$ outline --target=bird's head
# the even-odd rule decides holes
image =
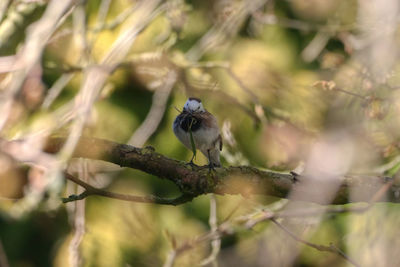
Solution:
[[[200,99],[192,97],[190,97],[186,102],[183,109],[186,111],[190,113],[199,112],[205,112],[205,110],[202,104]]]

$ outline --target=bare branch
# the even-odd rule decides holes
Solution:
[[[313,243],[308,241],[301,238],[296,235],[283,225],[279,223],[276,219],[272,218],[270,220],[276,225],[290,236],[296,241],[318,250],[321,251],[330,252],[338,255],[342,257],[346,260],[348,261],[355,266],[361,266],[357,263],[338,248],[335,245],[331,244],[328,246]]]
[[[163,263],[163,267],[173,267],[176,257],[177,256],[175,250],[173,250],[168,253],[167,258],[164,264]]]
[[[160,123],[163,116],[165,112],[167,102],[171,91],[177,80],[177,76],[174,70],[170,70],[163,79],[163,85],[154,92],[153,96],[153,100],[152,105],[148,114],[143,122],[140,126],[135,132],[130,139],[128,143],[134,146],[142,147],[143,145],[148,139],[156,130]]]
[[[211,242],[211,254],[199,264],[202,266],[205,266],[211,263],[212,263],[217,266],[217,257],[220,250],[221,242],[220,236],[216,236]],[[212,233],[216,233],[218,228],[217,215],[217,206],[216,197],[214,194],[210,194],[210,208],[209,223],[211,230]]]
[[[152,147],[139,148],[104,140],[92,138],[81,138],[74,152],[74,156],[108,161],[121,166],[137,169],[174,183],[183,194],[194,196],[210,193],[222,194],[241,194],[245,196],[253,194],[260,194],[284,198],[293,190],[307,190],[300,187],[302,179],[307,178],[291,174],[260,170],[249,166],[243,166],[218,168],[213,172],[209,172],[208,168],[199,166],[189,167],[186,163],[169,158],[154,151]],[[357,201],[365,201],[369,202],[381,186],[387,182],[387,177],[360,175],[346,175],[341,178],[342,183],[333,200],[332,204],[342,204]],[[55,153],[60,149],[66,140],[62,138],[50,138],[44,151]],[[387,200],[383,201],[400,203],[399,186],[392,183],[387,190]],[[349,199],[349,190],[358,187],[363,189],[366,193],[363,199]],[[309,191],[303,193],[300,200],[319,203],[318,198],[313,198],[312,195],[319,192]],[[321,179],[320,183],[325,180]]]
[[[83,238],[85,233],[85,217],[86,201],[74,202],[74,209],[70,210],[69,214],[72,218],[73,236],[70,242],[69,247],[69,258],[70,266],[77,267],[81,265],[82,256],[79,249]],[[82,177],[82,179],[86,181],[90,178],[87,170],[87,160],[81,159],[80,165],[80,169],[78,172],[78,176]],[[80,192],[83,190],[80,188],[76,188],[76,192]]]
[[[48,91],[48,92],[43,102],[42,107],[44,109],[48,109],[54,101],[60,94],[63,89],[71,80],[74,76],[74,74],[70,73],[65,73],[67,74],[62,74],[52,86]]]
[[[261,214],[266,215],[260,217],[260,211],[255,212],[250,214],[238,217],[230,221],[226,221],[218,226],[215,231],[210,230],[210,231],[199,236],[194,239],[185,242],[173,250],[170,255],[173,254],[174,260],[183,253],[195,247],[201,243],[231,235],[237,234],[240,228],[235,227],[238,225],[243,226],[247,230],[251,230],[258,224],[265,221],[272,221],[282,225],[275,221],[280,218],[292,218],[310,216],[320,215],[321,213],[330,214],[353,212],[365,212],[371,207],[372,203],[367,205],[355,206],[336,206],[328,208],[310,208],[302,210],[280,212],[281,205],[280,204],[277,211],[273,208],[261,211]],[[327,251],[338,255],[344,258],[356,266],[360,266],[355,261],[351,259],[341,250],[332,244],[325,246],[311,243],[298,237],[289,231],[292,237],[296,240],[321,251]]]
[[[355,29],[357,25],[353,23],[354,24],[346,24],[342,25],[336,24],[321,24],[309,23],[305,21],[276,16],[275,14],[263,14],[258,11],[252,14],[252,16],[257,22],[268,25],[278,25],[287,28],[299,30],[308,32],[312,31],[316,31],[330,33],[336,33],[346,31],[350,31]]]
[[[63,202],[65,203],[84,199],[89,196],[96,195],[125,201],[147,203],[151,203],[167,205],[177,205],[189,202],[193,199],[193,196],[187,195],[182,195],[176,198],[169,199],[167,198],[163,198],[151,195],[147,196],[138,196],[123,194],[116,193],[104,190],[94,187],[87,183],[67,173],[64,175],[67,179],[85,188],[85,191],[78,195],[71,195],[67,198],[63,198]]]

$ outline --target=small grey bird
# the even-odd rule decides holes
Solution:
[[[220,161],[220,153],[223,144],[216,118],[203,107],[200,99],[192,97],[190,97],[185,104],[181,113],[176,118],[173,124],[173,130],[176,136],[188,149],[192,150],[190,138],[190,128],[191,130],[196,149],[200,150],[208,159],[210,168],[218,167],[221,166]],[[194,153],[190,163],[193,164]]]

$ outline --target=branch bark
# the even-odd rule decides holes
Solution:
[[[107,161],[126,167],[133,168],[172,182],[179,188],[186,201],[189,198],[208,193],[213,193],[221,195],[228,194],[241,194],[245,196],[259,194],[281,198],[287,198],[291,190],[304,190],[299,185],[304,177],[291,173],[282,173],[262,170],[249,166],[225,167],[216,169],[210,172],[207,167],[197,166],[191,167],[184,162],[169,158],[156,152],[152,147],[139,148],[106,140],[81,137],[72,156]],[[353,202],[370,201],[387,181],[387,177],[375,176],[341,176],[342,182],[331,204],[343,204]],[[386,192],[388,197],[383,201],[400,203],[400,187],[392,182]],[[51,138],[47,143],[44,152],[55,153],[59,151],[65,142],[65,138]],[[362,189],[365,193],[363,197],[359,197],[356,201],[349,198],[349,193],[352,188]],[[305,199],[295,199],[319,203],[318,198],[313,198],[312,193],[319,190],[313,189],[303,193]],[[144,202],[158,202],[153,200]],[[322,178],[319,183],[323,182]]]

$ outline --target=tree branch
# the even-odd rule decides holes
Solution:
[[[188,202],[192,200],[194,196],[183,194],[176,198],[169,199],[167,198],[163,198],[151,195],[147,196],[138,196],[123,194],[116,193],[100,189],[92,186],[77,178],[73,176],[68,173],[65,173],[65,177],[70,180],[86,189],[85,191],[78,195],[71,195],[67,198],[63,198],[62,201],[65,203],[84,199],[88,196],[95,195],[132,202],[151,203],[167,205],[174,205],[174,206]]]
[[[288,174],[262,170],[249,166],[244,166],[217,168],[211,173],[207,167],[196,166],[190,167],[184,162],[172,159],[158,153],[151,147],[140,148],[95,138],[81,138],[74,152],[73,156],[107,161],[126,167],[137,169],[174,183],[180,190],[185,197],[189,196],[193,198],[201,194],[214,193],[222,195],[227,194],[241,194],[245,196],[253,194],[259,194],[283,198],[287,198],[292,189],[303,190],[299,185],[304,177],[292,173]],[[331,204],[343,204],[353,202],[370,201],[387,178],[378,176],[347,175],[341,178],[342,182]],[[44,150],[49,153],[57,153],[65,141],[65,138],[50,138]],[[400,186],[391,183],[387,191],[387,197],[386,201],[400,203]],[[362,188],[365,193],[363,197],[356,200],[349,199],[349,191],[353,188]],[[313,198],[312,194],[319,190],[309,190],[303,194],[305,199],[296,199],[312,202],[320,203],[317,197]],[[156,198],[139,197],[137,201],[158,203]],[[110,195],[96,189],[91,189],[98,195]],[[114,198],[123,199],[126,198],[112,192]],[[322,178],[318,183],[325,183]],[[163,204],[170,204],[166,200]]]

